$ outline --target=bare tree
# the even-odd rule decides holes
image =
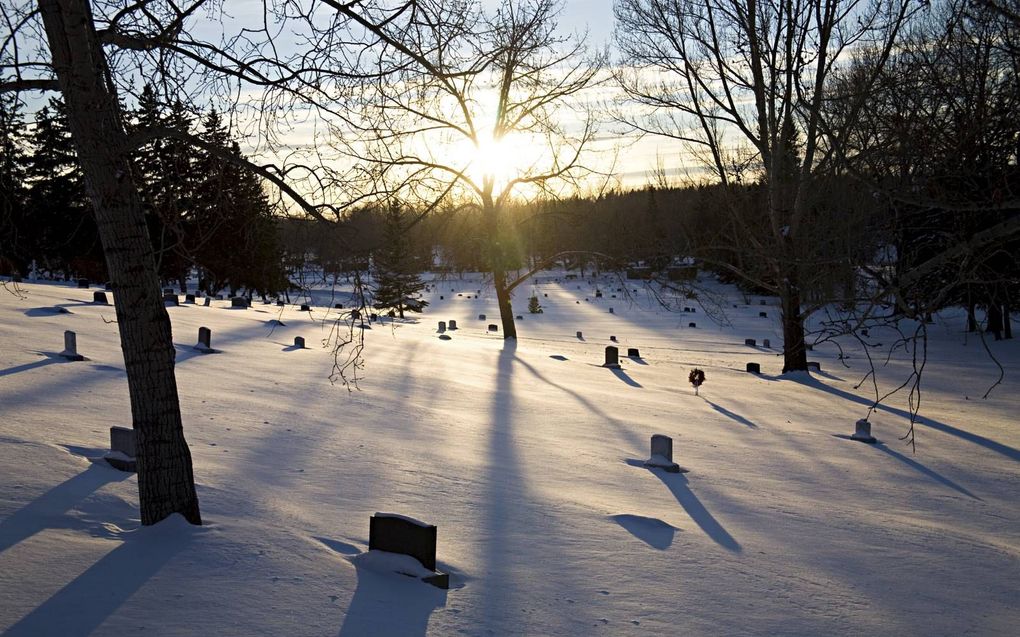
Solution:
[[[828,260],[814,245],[828,230],[815,224],[820,181],[837,159],[823,116],[827,98],[827,80],[854,50],[871,51],[871,78],[854,99],[861,101],[878,71],[883,67],[914,6],[906,0],[765,0],[616,0],[617,38],[625,67],[616,75],[628,102],[620,119],[642,133],[666,136],[685,144],[692,156],[701,159],[723,186],[757,185],[762,190],[757,198],[747,188],[735,188],[737,198],[721,210],[730,213],[729,245],[756,255],[744,268],[727,259],[726,265],[747,281],[780,296],[784,341],[784,371],[807,369],[804,322],[808,312],[803,306],[803,275]],[[760,223],[747,223],[746,206],[758,207]]]

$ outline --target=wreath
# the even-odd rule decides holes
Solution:
[[[703,384],[705,380],[705,375],[704,371],[698,368],[696,368],[690,371],[689,378],[689,382],[696,388]]]

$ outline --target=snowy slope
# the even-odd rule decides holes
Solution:
[[[57,284],[27,284],[22,298],[0,290],[0,629],[11,635],[656,635],[831,634],[908,635],[1015,635],[1020,619],[1020,432],[1017,425],[1020,341],[995,344],[1008,375],[988,400],[979,399],[998,374],[979,342],[962,334],[962,316],[945,315],[934,328],[916,454],[897,439],[907,430],[906,398],[897,396],[871,418],[879,446],[842,439],[867,412],[866,388],[853,389],[866,368],[852,342],[848,370],[831,344],[815,348],[823,373],[780,376],[778,351],[746,347],[744,338],[781,342],[774,307],[746,306],[733,294],[732,327],[719,327],[704,315],[658,310],[641,288],[629,299],[608,299],[620,283],[603,281],[606,298],[595,300],[592,285],[544,277],[515,300],[522,313],[533,289],[546,309],[542,315],[523,314],[516,347],[484,329],[499,318],[493,293],[474,280],[439,281],[424,316],[377,325],[367,333],[365,378],[355,393],[328,382],[333,356],[320,346],[337,312],[255,305],[250,310],[228,310],[228,302],[170,308],[178,354],[178,382],[206,526],[194,529],[174,518],[152,528],[139,527],[135,478],[91,461],[107,448],[109,426],[130,424],[127,390],[112,308],[90,305],[91,292]],[[439,525],[439,568],[453,575],[450,592],[367,567],[368,519],[376,510],[401,513]],[[668,474],[641,467],[654,432],[673,436],[675,459],[691,473]],[[600,367],[610,334],[642,355],[615,371]],[[76,330],[83,363],[56,359],[65,329]],[[209,326],[218,356],[193,352],[199,326]],[[895,359],[881,374],[887,388],[902,380],[907,363]],[[706,370],[707,381],[696,398],[685,379],[694,365]],[[460,324],[449,342],[437,339],[436,322],[453,318]],[[742,372],[748,360],[763,364],[759,378]],[[310,349],[291,349],[294,336],[305,336]]]

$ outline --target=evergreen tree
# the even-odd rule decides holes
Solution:
[[[12,96],[0,96],[0,273],[4,274],[25,273],[30,262],[25,244],[25,217],[27,192],[25,184],[26,156],[24,149],[23,125],[20,110],[21,104]]]
[[[418,296],[425,285],[418,276],[418,271],[407,233],[408,228],[399,204],[392,204],[385,214],[385,245],[375,256],[375,271],[376,287],[373,307],[377,309],[394,308],[402,319],[405,311],[421,312],[429,303]]]
[[[532,295],[529,300],[528,309],[530,313],[535,314],[539,313],[543,313],[543,309],[541,308],[539,300],[536,295]]]

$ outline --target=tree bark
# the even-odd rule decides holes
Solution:
[[[794,371],[807,371],[807,362],[804,324],[804,319],[801,309],[801,299],[795,271],[791,268],[787,272],[780,286],[781,314],[784,339],[784,362],[783,373]]]
[[[142,524],[151,525],[176,512],[194,524],[202,524],[194,482],[190,452],[184,436],[174,370],[175,356],[169,317],[162,302],[160,283],[142,206],[126,151],[126,138],[120,107],[108,75],[105,58],[97,33],[89,0],[38,0],[57,79],[67,107],[68,121],[96,218],[116,301],[115,308],[125,363],[136,442],[139,497]]]
[[[511,304],[511,293],[506,284],[506,273],[495,267],[493,274],[494,283],[503,331],[503,335],[504,339],[517,339],[516,327]]]

